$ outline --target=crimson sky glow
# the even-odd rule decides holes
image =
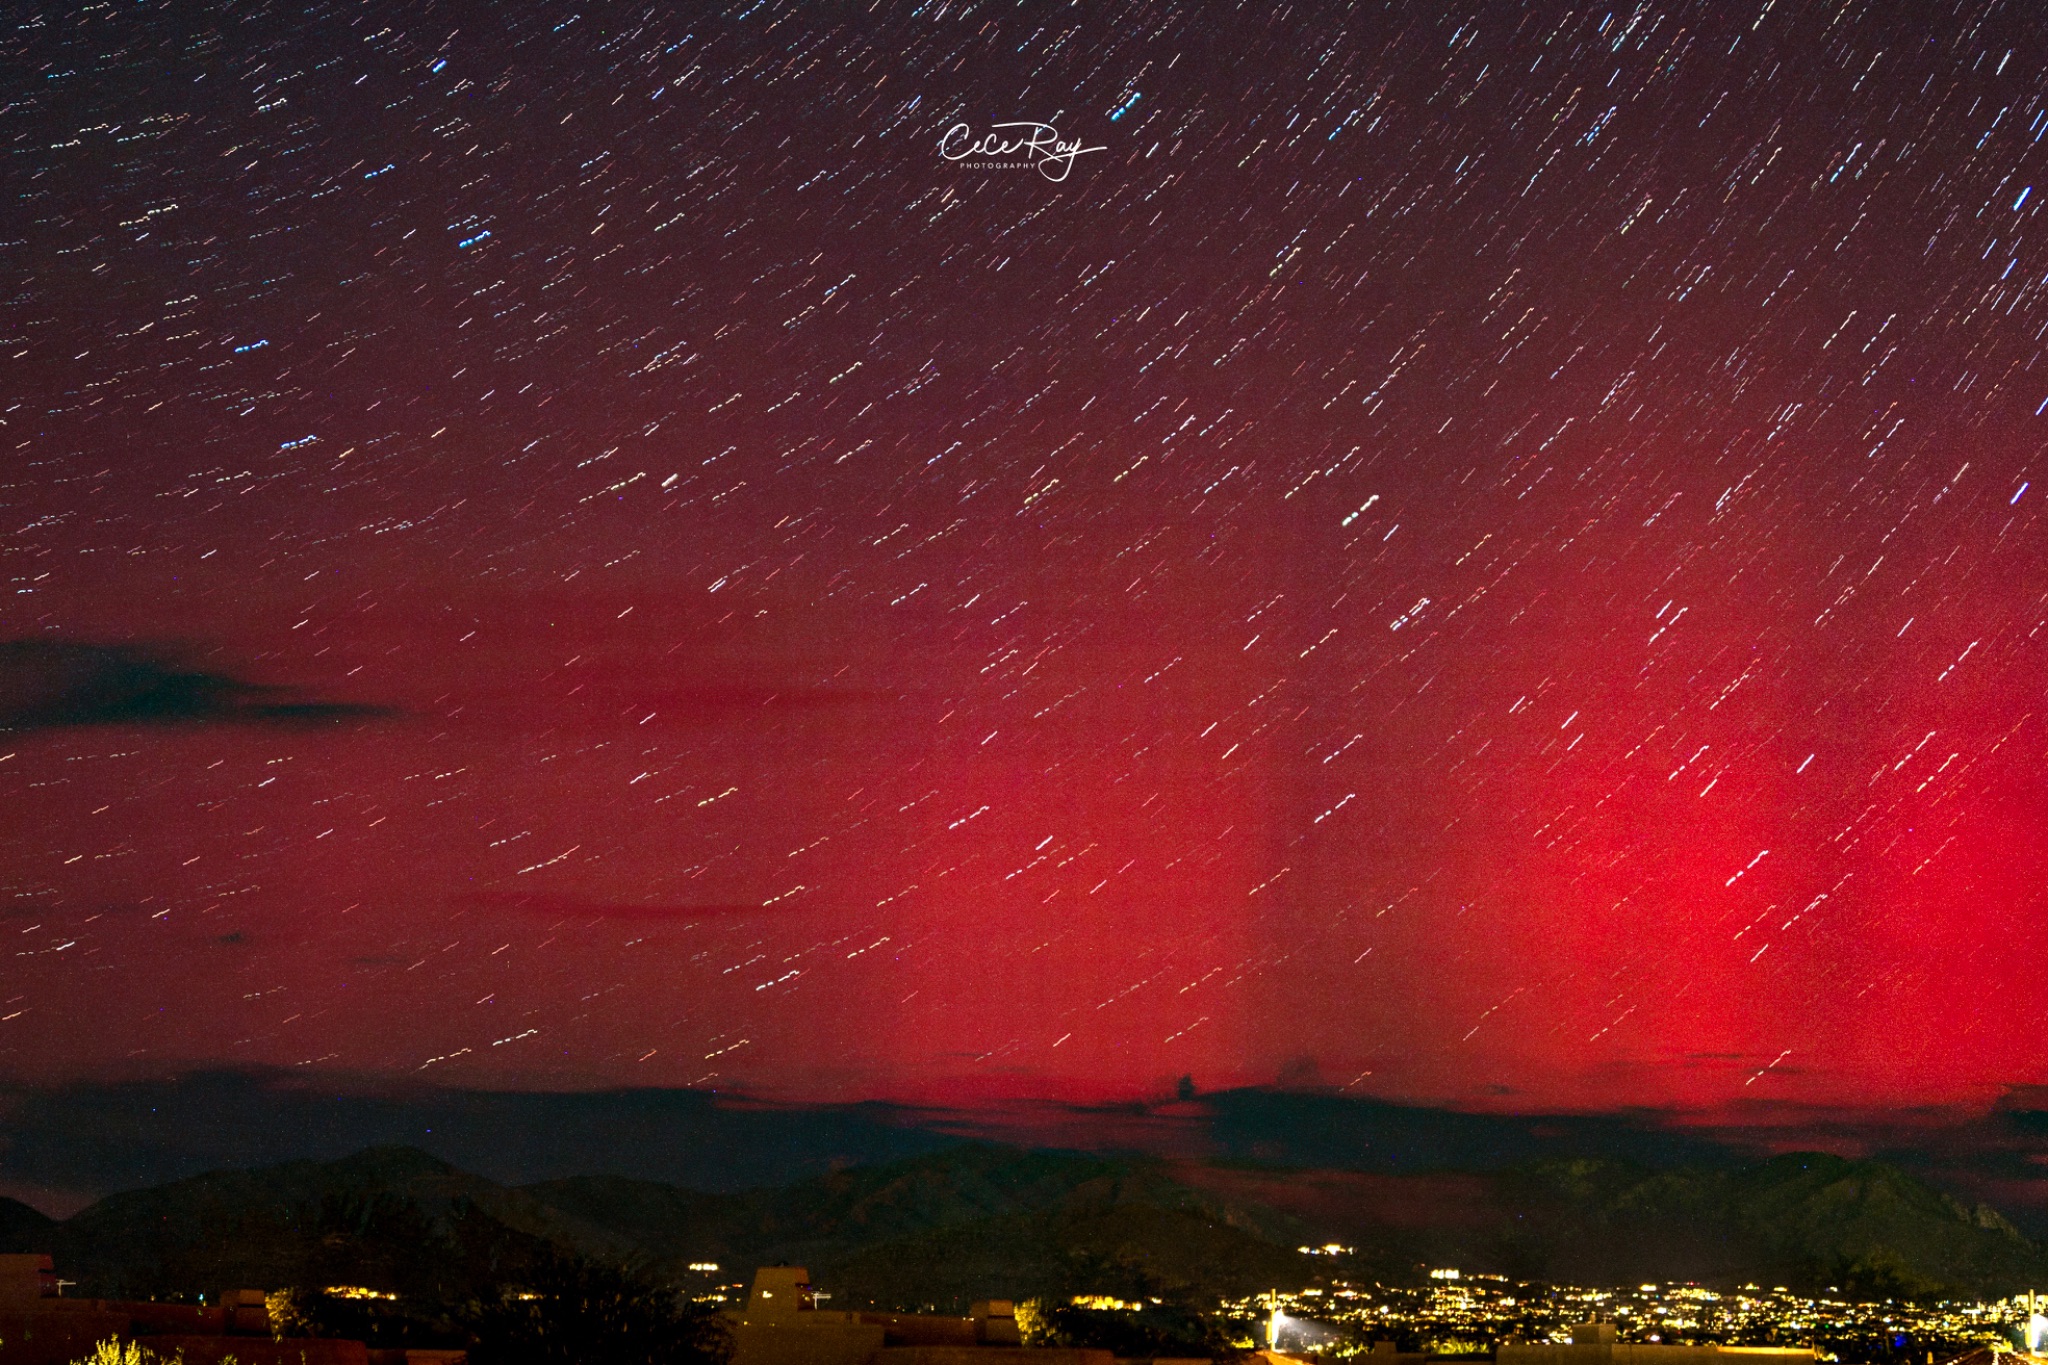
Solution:
[[[899,6],[843,21],[807,4],[60,6],[3,38],[8,165],[0,605],[0,922],[7,929],[0,1071],[29,1085],[242,1064],[497,1087],[710,1086],[799,1099],[1088,1098],[1269,1082],[1463,1105],[1726,1113],[1749,1101],[1881,1107],[1983,1103],[2044,1069],[2044,488],[2048,31],[2024,3]],[[1092,147],[1067,178],[943,159],[943,133],[1035,118]]]

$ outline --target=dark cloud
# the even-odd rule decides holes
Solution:
[[[305,698],[297,689],[252,683],[224,674],[191,669],[160,649],[37,639],[0,640],[0,730],[31,731],[98,725],[183,725],[229,723],[297,726],[360,722],[391,717],[397,713],[386,707]]]
[[[0,1189],[105,1192],[154,1184],[220,1168],[338,1157],[367,1146],[409,1143],[465,1169],[507,1183],[604,1172],[716,1191],[783,1183],[827,1169],[909,1156],[973,1138],[1031,1147],[1136,1152],[1395,1174],[1445,1170],[1490,1171],[1552,1156],[1605,1157],[1648,1167],[1732,1164],[1754,1154],[1733,1142],[1672,1131],[1658,1115],[1485,1115],[1334,1095],[1253,1089],[1105,1105],[1035,1101],[966,1111],[879,1102],[813,1105],[779,1104],[739,1094],[675,1088],[556,1092],[474,1090],[248,1070],[199,1072],[159,1080],[81,1083],[0,1093]]]
[[[217,1169],[254,1167],[298,1159],[332,1160],[369,1146],[400,1144],[418,1147],[464,1169],[507,1184],[603,1172],[718,1191],[785,1182],[841,1166],[884,1161],[932,1151],[961,1140],[921,1124],[920,1111],[882,1104],[783,1106],[688,1089],[609,1090],[577,1093],[469,1090],[254,1070],[219,1070],[155,1079],[0,1090],[0,1189],[56,1213],[67,1213],[93,1196],[163,1183]]]

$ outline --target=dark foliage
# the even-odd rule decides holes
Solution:
[[[371,1299],[322,1291],[288,1290],[288,1308],[279,1316],[277,1299],[273,1299],[273,1327],[285,1335],[304,1335],[362,1341],[376,1349],[461,1347],[467,1336],[455,1320],[425,1304],[402,1299]]]
[[[615,1265],[548,1249],[536,1256],[519,1282],[499,1288],[469,1308],[466,1321],[475,1339],[470,1358],[475,1365],[724,1365],[731,1351],[724,1323],[710,1305],[694,1302]]]
[[[1040,1310],[1045,1344],[1105,1349],[1126,1360],[1154,1357],[1212,1357],[1224,1347],[1219,1334],[1208,1320],[1184,1305],[1148,1305],[1134,1311],[1066,1305],[1047,1305]]]

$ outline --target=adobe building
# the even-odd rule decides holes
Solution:
[[[182,1358],[183,1365],[220,1365],[231,1356],[236,1365],[463,1365],[465,1353],[458,1351],[370,1350],[363,1342],[324,1338],[273,1339],[264,1292],[246,1289],[223,1292],[212,1305],[61,1298],[52,1260],[48,1255],[0,1255],[0,1365],[67,1365],[91,1354],[98,1342],[110,1339],[136,1343],[161,1356]]]
[[[734,1348],[732,1365],[1115,1365],[1108,1350],[1023,1346],[1010,1300],[986,1300],[975,1303],[968,1317],[820,1310],[805,1268],[784,1266],[758,1269],[745,1309],[730,1315]]]
[[[1811,1348],[1684,1345],[1619,1342],[1614,1323],[1586,1323],[1573,1326],[1571,1343],[1504,1343],[1498,1348],[1495,1365],[1813,1365],[1817,1355]]]

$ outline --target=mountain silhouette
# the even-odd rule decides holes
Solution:
[[[2048,1280],[2048,1255],[1988,1206],[1967,1206],[1887,1164],[1800,1153],[1744,1167],[1651,1168],[1616,1159],[1550,1157],[1499,1172],[1392,1174],[1079,1154],[971,1142],[936,1152],[739,1192],[704,1191],[617,1176],[588,1176],[507,1187],[408,1147],[375,1147],[339,1160],[217,1172],[105,1198],[60,1223],[10,1201],[0,1205],[0,1246],[52,1253],[81,1293],[128,1297],[341,1282],[423,1293],[456,1247],[556,1245],[684,1282],[706,1282],[691,1266],[717,1262],[721,1281],[744,1280],[757,1264],[804,1263],[839,1306],[958,1309],[978,1296],[1170,1295],[1183,1303],[1342,1276],[1401,1283],[1442,1265],[1561,1283],[1754,1282],[1837,1288],[1870,1296],[2006,1293]],[[1339,1257],[1302,1256],[1301,1245],[1352,1247]]]

